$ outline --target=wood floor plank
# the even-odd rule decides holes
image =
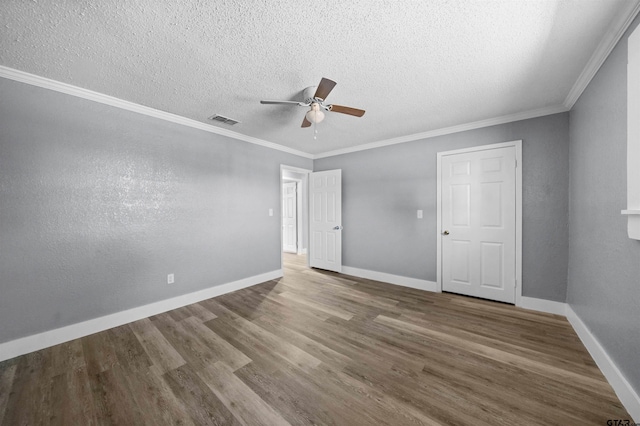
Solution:
[[[277,336],[281,339],[288,342],[309,353],[321,361],[326,363],[344,365],[352,359],[295,330],[285,326],[266,315],[263,315],[253,321],[255,324]]]
[[[187,307],[192,317],[196,318],[202,322],[205,322],[216,318],[216,315],[207,309],[199,303],[195,303],[187,306]]]
[[[192,314],[187,305],[170,311],[165,314],[165,315],[169,315],[174,321],[180,321],[184,319],[188,318],[193,315]]]
[[[254,341],[262,343],[268,350],[277,355],[287,362],[302,369],[312,369],[318,366],[321,362],[320,360],[294,345],[277,337],[277,336],[262,328],[243,318],[239,318],[234,321],[236,324],[236,330],[241,333],[247,336]]]
[[[313,392],[310,387],[300,383],[301,379],[298,375],[284,373],[279,369],[269,372],[252,363],[236,371],[235,374],[262,399],[279,412],[284,419],[293,425],[326,425],[335,423],[337,410],[334,405],[331,413],[326,407],[330,406],[326,395]]]
[[[220,355],[209,350],[205,342],[200,338],[189,333],[181,321],[175,321],[169,314],[162,314],[155,317],[152,322],[177,351],[184,360],[193,368],[199,371],[204,369],[211,364],[219,360]]]
[[[341,389],[340,397],[344,400],[349,400],[349,395],[357,395],[361,406],[358,412],[367,411],[372,424],[391,424],[412,425],[416,424],[427,425],[437,425],[441,424],[423,412],[395,397],[381,392],[369,383],[364,383],[344,373],[340,370],[323,364],[314,377],[319,387],[324,388],[324,392],[333,393],[331,389]]]
[[[176,425],[193,426],[194,424],[183,402],[175,396],[168,384],[151,368],[146,371],[138,371],[133,374],[126,374],[125,379],[134,401],[138,409],[144,416],[146,424],[153,425]]]
[[[435,364],[426,364],[423,372],[432,378],[437,376],[442,380],[465,389],[474,389],[482,391],[492,389],[503,391],[483,392],[484,397],[501,405],[515,402],[516,407],[511,410],[521,410],[532,416],[543,411],[548,413],[550,417],[572,419],[572,423],[578,423],[584,420],[586,414],[588,418],[601,419],[614,404],[603,402],[585,405],[583,400],[592,398],[597,399],[596,395],[589,395],[585,398],[584,390],[566,383],[560,382],[551,383],[542,376],[517,368],[512,367],[496,361],[490,365],[485,358],[469,354],[464,361],[458,360],[451,362],[451,358],[442,356]],[[618,406],[609,414],[614,416],[620,413]],[[527,383],[526,387],[520,386],[521,381]],[[478,369],[479,364],[482,368]]]
[[[208,310],[215,314],[217,318],[221,318],[222,321],[226,319],[232,321],[240,317],[241,317],[240,313],[234,311],[234,308],[228,308],[224,298],[227,296],[233,295],[233,292],[229,295],[224,295],[218,298],[214,299],[209,299],[201,301],[200,304],[204,306]]]
[[[335,316],[342,319],[347,320],[351,319],[354,315],[353,313],[321,303],[307,299],[296,294],[289,292],[285,292],[277,296],[281,298],[286,298],[312,309],[318,310],[332,316]]]
[[[393,362],[385,358],[378,353],[369,351],[366,345],[359,341],[359,339],[352,339],[340,330],[336,330],[336,325],[328,324],[325,322],[315,322],[303,321],[291,322],[285,317],[275,313],[267,317],[291,329],[348,358],[371,368],[379,368],[388,369],[392,367]]]
[[[50,416],[49,418],[50,424],[63,426],[68,425],[93,425],[97,424],[97,418],[94,404],[91,392],[91,388],[86,368],[85,366],[73,369],[54,377],[52,383],[52,399]]]
[[[187,363],[182,357],[148,318],[147,318],[128,324],[128,325],[136,336],[147,354],[158,371],[163,373],[179,367]]]
[[[187,364],[166,373],[164,377],[176,397],[181,399],[188,410],[189,415],[195,424],[203,425],[222,426],[220,425],[238,426],[242,424],[226,407],[211,390],[200,378]]]
[[[432,293],[306,267],[306,257],[285,253],[283,277],[0,363],[0,426],[64,424],[113,424],[254,425],[258,424],[365,425],[601,425],[612,419],[633,422],[566,318],[518,308],[505,304],[445,293]]]
[[[203,380],[223,403],[243,424],[251,426],[266,425],[281,426],[290,425],[287,421],[237,377],[233,373],[230,368],[222,362],[216,362],[201,372],[200,376]]]
[[[94,375],[102,372],[108,370],[118,363],[118,359],[108,332],[108,331],[90,335],[83,338],[82,341],[83,351],[88,373],[90,375]]]
[[[465,400],[452,399],[447,395],[440,393],[438,389],[427,387],[418,387],[419,383],[412,381],[412,377],[399,370],[390,370],[380,371],[364,367],[358,364],[353,363],[344,369],[344,373],[361,382],[373,384],[380,392],[400,400],[442,425],[484,425],[488,426],[492,424],[481,420],[469,413]],[[501,420],[497,418],[496,425]]]
[[[333,333],[342,337],[347,340],[357,342],[364,349],[366,353],[375,353],[377,357],[381,357],[387,363],[402,366],[406,369],[413,371],[422,371],[424,364],[424,360],[413,354],[398,350],[396,346],[378,338],[374,335],[368,332],[368,325],[370,321],[364,322],[355,320],[346,321],[332,318],[326,321],[327,327],[332,327]]]
[[[480,389],[508,389],[512,395],[519,395],[519,401],[538,401],[544,406],[557,406],[567,411],[579,413],[594,410],[593,413],[606,411],[607,407],[613,407],[615,412],[619,412],[615,399],[610,400],[570,382],[562,380],[550,380],[546,377],[529,371],[518,366],[487,358],[464,350],[457,345],[430,339],[426,339],[418,335],[412,336],[409,332],[399,335],[379,322],[373,322],[367,325],[367,332],[375,332],[381,339],[388,340],[402,350],[414,354],[420,354],[425,363],[425,370],[445,372],[451,381],[455,381],[467,376],[478,383]],[[584,405],[584,401],[592,401],[588,407]],[[553,398],[548,397],[552,394]]]
[[[273,302],[266,298],[259,296],[255,293],[250,291],[247,291],[240,294],[235,292],[218,298],[218,302],[226,308],[231,310],[237,315],[249,320],[253,319],[263,314],[271,308],[273,308]],[[265,298],[267,305],[264,304]]]
[[[532,359],[495,349],[485,345],[469,341],[437,331],[418,326],[415,326],[407,322],[387,317],[379,316],[373,321],[378,321],[395,326],[399,329],[406,330],[410,330],[435,339],[452,344],[461,346],[472,352],[490,359],[496,359],[511,365],[517,365],[530,371],[545,375],[552,380],[560,379],[574,381],[584,387],[592,390],[596,392],[609,393],[603,386],[603,380],[585,376]]]
[[[45,350],[27,354],[19,359],[10,392],[4,416],[2,420],[2,425],[23,425],[48,424],[51,409],[51,387],[52,379],[50,375],[51,369],[51,350]]]
[[[374,296],[358,290],[349,288],[351,289],[345,290],[346,289],[337,290],[335,294],[338,296],[357,303],[376,308],[392,311],[397,309],[398,301],[388,297]]]
[[[250,364],[237,371],[237,375],[246,383],[262,398],[279,412],[292,424],[334,424],[357,425],[390,424],[387,420],[392,417],[385,413],[380,417],[381,411],[378,407],[372,406],[352,398],[353,389],[343,385],[337,385],[325,379],[324,367],[312,372],[306,372],[292,368],[284,368],[278,369],[268,374]],[[399,423],[394,424],[413,424],[405,422]],[[367,389],[367,393],[371,393],[371,389]]]
[[[114,328],[107,331],[108,336],[113,344],[113,350],[120,364],[126,368],[135,371],[145,371],[148,367],[152,365],[152,362],[142,345],[132,330],[127,324],[119,327]]]
[[[12,363],[7,362],[0,364],[0,426],[3,422],[4,416],[7,406],[15,375],[17,368],[17,364],[12,362]]]
[[[520,336],[520,338],[513,337],[507,340],[498,338],[496,333],[491,334],[485,333],[472,326],[467,326],[464,328],[454,327],[438,322],[416,318],[408,315],[403,315],[395,320],[407,321],[414,325],[417,325],[427,329],[436,331],[461,338],[467,341],[473,342],[494,348],[504,352],[531,358],[550,365],[554,365],[586,376],[591,376],[599,380],[603,380],[602,374],[598,371],[587,365],[580,359],[568,359],[564,350],[565,357],[540,350],[540,346],[533,348]]]
[[[274,303],[277,307],[267,312],[267,314],[277,313],[280,315],[289,317],[291,321],[304,320],[310,320],[320,322],[324,321],[332,316],[331,315],[316,309],[309,309],[308,307],[290,299],[281,297],[278,295],[269,294],[265,296],[268,300],[275,302]]]
[[[64,343],[51,347],[51,354],[52,358],[51,369],[51,373],[53,376],[67,373],[68,371],[77,369],[86,366],[86,363],[81,339],[77,339]]]
[[[135,402],[133,392],[128,386],[126,375],[130,373],[118,365],[94,375],[89,375],[89,381],[98,425],[114,425],[131,424],[142,425],[146,424],[146,417]]]
[[[181,321],[188,318],[194,317],[203,322],[212,320],[216,317],[214,313],[205,308],[202,304],[198,303],[193,303],[193,304],[181,307],[168,312],[168,313],[174,321]]]
[[[200,340],[204,346],[206,346],[212,354],[214,359],[222,361],[234,371],[239,368],[251,362],[251,359],[244,354],[203,324],[198,320],[192,317],[184,320],[182,324],[185,330]]]
[[[245,334],[236,332],[236,323],[232,320],[220,316],[216,319],[208,322],[204,324],[252,360],[251,363],[256,365],[267,373],[275,372],[281,365],[284,362],[281,357],[269,351],[268,349],[262,342],[254,341]]]
[[[319,365],[321,361],[303,350],[290,343],[279,338],[265,329],[256,325],[242,317],[237,317],[231,321],[227,318],[221,317],[205,324],[210,327],[215,331],[222,332],[226,338],[236,342],[250,358],[255,360],[256,357],[260,357],[259,353],[268,353],[272,363],[278,364],[282,362],[286,362],[303,369],[311,369]],[[257,352],[253,348],[260,348]]]

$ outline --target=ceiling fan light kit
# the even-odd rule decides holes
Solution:
[[[320,112],[320,108],[319,104],[315,102],[311,104],[311,108],[305,115],[307,120],[312,123],[315,124],[319,123],[324,120],[325,116],[325,115],[321,110]]]
[[[305,128],[323,121],[325,117],[325,112],[336,112],[350,115],[358,117],[362,117],[365,112],[364,110],[332,104],[325,104],[325,99],[335,86],[335,82],[326,78],[322,78],[320,84],[316,87],[307,87],[303,92],[303,101],[281,101],[261,100],[261,104],[275,104],[294,105],[306,107],[310,107],[309,111],[305,114],[301,127]]]

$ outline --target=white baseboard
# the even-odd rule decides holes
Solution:
[[[567,304],[563,302],[552,301],[548,300],[529,297],[522,296],[520,299],[520,303],[516,305],[522,308],[527,309],[553,314],[559,315],[566,316],[566,312]]]
[[[431,281],[418,279],[402,276],[368,270],[346,266],[342,266],[342,273],[362,278],[374,280],[396,285],[418,289],[433,292],[438,292],[437,283]]]
[[[275,279],[283,277],[283,270],[280,269],[202,290],[108,315],[22,338],[0,344],[0,362],[12,358],[49,347],[122,325],[194,303]]]
[[[629,383],[597,339],[571,307],[567,304],[566,313],[567,318],[594,360],[614,390],[620,400],[635,422],[640,422],[640,396],[635,391]]]

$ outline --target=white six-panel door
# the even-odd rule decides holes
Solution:
[[[332,170],[328,171],[310,173],[310,247],[309,266],[338,272],[342,271],[342,235],[341,212],[341,170]]]
[[[441,156],[441,194],[442,290],[515,304],[516,270],[516,147],[505,147]]]
[[[283,183],[283,219],[282,223],[283,229],[283,251],[295,253],[297,252],[297,188],[297,182]]]

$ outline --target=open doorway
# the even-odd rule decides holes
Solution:
[[[301,254],[304,249],[302,242],[302,236],[299,228],[302,223],[302,217],[298,217],[301,212],[301,197],[299,193],[301,183],[300,179],[283,178],[282,193],[282,240],[283,242],[282,251],[286,253],[292,253]]]
[[[308,208],[308,180],[311,170],[303,169],[291,166],[281,165],[280,179],[281,197],[281,257],[284,270],[284,256],[289,257],[296,256],[296,263],[301,263],[308,264],[307,258],[309,237],[308,232],[309,227],[308,222],[309,215]]]

